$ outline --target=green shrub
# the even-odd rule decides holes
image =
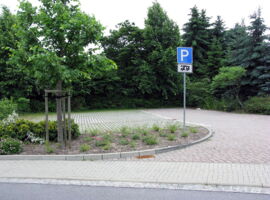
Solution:
[[[106,145],[101,148],[106,151],[111,149],[111,143],[107,143]]]
[[[119,142],[120,145],[128,145],[129,143],[130,142],[126,139],[121,139]]]
[[[45,149],[46,153],[51,154],[52,152],[53,154],[55,150],[53,148],[50,144],[49,142],[45,142]]]
[[[270,96],[266,97],[253,97],[249,99],[245,102],[244,103],[244,110],[247,112],[253,113],[268,114],[269,116],[270,112]]]
[[[100,133],[101,132],[97,129],[93,129],[89,131],[89,134],[94,137],[95,136],[99,135]]]
[[[148,145],[153,145],[158,144],[158,140],[157,137],[153,136],[154,135],[150,135],[148,136],[147,136],[143,138],[143,142]]]
[[[173,141],[176,140],[176,135],[174,134],[169,134],[168,133],[167,138],[169,141]]]
[[[0,155],[16,154],[21,152],[22,151],[21,142],[19,140],[8,137],[6,138],[4,138],[4,137],[0,139]]]
[[[159,135],[161,137],[166,137],[168,134],[165,132],[160,132]]]
[[[0,101],[0,120],[2,120],[6,118],[10,115],[15,111],[17,110],[17,104],[12,101],[14,100],[2,99]]]
[[[80,147],[80,151],[83,152],[89,151],[91,149],[90,145],[86,144],[82,144]]]
[[[16,100],[17,105],[17,109],[19,113],[28,112],[32,111],[30,109],[30,100],[23,97],[19,98]]]
[[[0,137],[3,136],[7,136],[24,141],[27,139],[27,134],[28,132],[32,132],[36,137],[45,138],[45,121],[42,121],[37,123],[22,119],[19,119],[12,123],[6,124],[0,124]],[[56,141],[57,139],[57,122],[55,121],[49,121],[49,137],[50,141]],[[71,127],[71,129],[72,139],[76,139],[80,134],[78,125],[72,120]]]
[[[136,142],[132,141],[129,143],[131,148],[135,148],[136,146]]]
[[[180,135],[183,137],[188,137],[189,134],[186,132],[184,132]]]
[[[161,127],[156,124],[153,124],[152,129],[153,130],[159,132],[161,129]]]
[[[132,132],[130,128],[126,126],[124,126],[120,128],[121,136],[124,137],[128,137],[131,133]]]
[[[175,133],[178,128],[178,125],[174,123],[175,124],[169,124],[167,127],[171,133]]]
[[[95,140],[95,145],[98,147],[102,147],[110,144],[111,142],[111,141],[103,137],[96,137]]]
[[[93,140],[93,138],[89,137],[85,137],[82,139],[86,142],[89,142]]]
[[[199,130],[195,127],[190,127],[189,130],[191,133],[197,133],[198,131]]]
[[[132,140],[139,140],[140,138],[140,134],[136,133],[132,135]]]

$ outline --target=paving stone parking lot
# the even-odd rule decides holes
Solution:
[[[215,132],[213,137],[208,140],[190,147],[183,149],[157,155],[155,158],[147,159],[143,159],[146,161],[166,161],[195,162],[218,163],[242,163],[265,164],[270,164],[270,115],[241,114],[193,109],[187,109],[187,121],[194,124],[200,124],[212,129]],[[95,112],[73,113],[72,116],[79,125],[82,132],[86,130],[97,128],[106,130],[110,130],[124,126],[140,126],[147,125],[149,126],[154,123],[163,124],[177,120],[182,120],[182,110],[178,108],[172,108],[170,109],[158,109],[136,110],[112,111]],[[37,121],[44,119],[45,117],[41,116],[33,119]],[[55,118],[52,115],[50,119]],[[135,161],[135,158],[130,159]]]
[[[73,118],[75,122],[79,125],[81,132],[84,133],[89,130],[93,129],[106,130],[113,130],[118,129],[124,126],[134,127],[135,126],[150,126],[154,124],[165,125],[173,120],[164,118],[161,116],[154,115],[150,113],[145,112],[141,110],[120,110],[118,111],[108,111],[90,112],[72,113],[71,117]],[[39,121],[44,120],[44,116],[41,115],[33,117],[23,117],[29,119],[33,121]],[[56,115],[50,115],[48,120],[56,120]]]
[[[206,141],[187,148],[175,151],[157,155],[154,159],[150,159],[148,160],[163,161],[199,162],[216,163],[247,163],[266,164],[270,164],[270,116],[265,115],[245,114],[241,114],[213,111],[189,109],[187,111],[187,121],[193,123],[202,124],[210,128],[215,132],[213,137]],[[182,119],[182,110],[178,109],[151,109],[146,111],[155,115],[175,119]]]

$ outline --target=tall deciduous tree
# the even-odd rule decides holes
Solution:
[[[11,50],[16,48],[16,44],[18,41],[18,37],[16,37],[16,15],[13,15],[7,7],[3,7],[1,12],[0,19],[0,96],[1,98],[5,97],[10,98],[10,97],[17,98],[24,96],[26,96],[30,94],[33,88],[33,81],[30,76],[28,76],[22,69],[15,65],[13,65],[8,62],[11,54]]]
[[[20,8],[18,12],[19,21],[18,26],[18,33],[19,41],[17,47],[13,52],[13,64],[19,64],[32,73],[39,83],[48,88],[56,87],[57,90],[61,90],[65,87],[69,86],[76,78],[83,76],[89,77],[89,74],[93,69],[86,68],[91,60],[91,56],[85,49],[91,44],[96,44],[101,37],[103,28],[100,23],[98,23],[94,17],[88,15],[81,11],[77,0],[40,0],[41,5],[37,8],[33,7],[27,0],[20,1]],[[62,118],[61,111],[61,102],[58,97],[57,104],[58,134],[58,141],[63,142]],[[59,92],[57,96],[62,96]]]
[[[126,21],[117,25],[117,30],[111,31],[109,36],[105,37],[102,41],[102,45],[105,53],[108,58],[113,59],[117,63],[118,67],[117,75],[119,76],[120,80],[120,86],[122,95],[129,96],[129,97],[134,96],[136,97],[151,94],[153,86],[151,80],[153,77],[153,73],[149,65],[145,61],[146,58],[144,45],[143,30],[137,27],[135,24],[128,21]]]
[[[180,36],[179,29],[175,22],[170,19],[159,3],[154,2],[152,6],[148,10],[147,17],[145,21],[145,46],[147,57],[146,61],[151,68],[154,73],[155,80],[151,83],[155,86],[155,91],[156,97],[161,97],[167,99],[171,95],[177,95],[179,86],[177,85],[179,79],[176,70],[176,49],[180,44]]]

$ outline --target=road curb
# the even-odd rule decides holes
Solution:
[[[151,189],[159,189],[182,190],[202,191],[221,192],[235,192],[239,193],[262,194],[266,194],[270,195],[270,188],[268,187],[257,186],[243,185],[235,185],[213,184],[206,184],[200,183],[190,184],[178,183],[146,182],[148,181],[142,182],[120,181],[110,181],[94,179],[90,180],[72,179],[68,179],[40,178],[0,178],[0,183],[8,183],[25,184],[29,184],[64,185],[83,186],[106,187],[116,187],[135,188],[140,189],[138,188]]]
[[[200,143],[208,139],[213,136],[214,131],[205,127],[208,131],[208,134],[204,137],[196,141],[194,141],[188,144],[171,146],[153,149],[141,150],[142,151],[121,152],[114,153],[94,154],[89,154],[67,155],[2,155],[0,156],[0,160],[62,160],[77,161],[88,160],[92,161],[97,160],[116,159],[123,158],[129,158],[139,156],[152,156],[156,154],[164,153],[184,148]]]

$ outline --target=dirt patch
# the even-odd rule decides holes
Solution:
[[[184,133],[182,129],[178,129],[172,132],[169,128],[159,130],[147,129],[129,129],[127,128],[120,131],[112,132],[98,132],[98,131],[80,135],[78,139],[72,141],[70,148],[62,149],[58,143],[50,143],[49,145],[31,144],[23,144],[23,151],[20,155],[43,155],[80,154],[106,153],[121,152],[125,152],[129,151],[144,150],[165,147],[177,145],[184,145],[198,140],[204,137],[208,134],[208,130],[204,127],[200,127],[192,128],[188,127]]]

